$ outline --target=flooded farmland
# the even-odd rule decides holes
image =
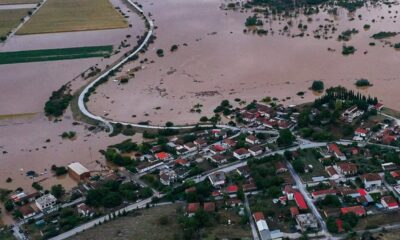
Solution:
[[[336,16],[322,10],[317,14],[289,18],[259,17],[263,22],[263,29],[268,30],[268,34],[261,36],[249,29],[244,33],[246,17],[254,15],[251,11],[224,10],[222,6],[230,2],[205,0],[201,1],[190,0],[186,1],[164,0],[162,1],[143,1],[144,10],[151,13],[157,27],[155,44],[151,45],[149,51],[134,63],[129,64],[122,70],[121,75],[137,67],[141,68],[127,84],[120,84],[116,81],[110,81],[97,89],[97,94],[93,95],[88,105],[90,110],[99,115],[116,120],[132,122],[149,121],[153,124],[164,124],[167,120],[179,124],[189,124],[197,122],[201,116],[212,114],[212,110],[224,99],[240,98],[249,101],[255,99],[259,100],[267,96],[276,97],[286,104],[297,104],[312,100],[316,96],[308,90],[313,80],[321,79],[325,82],[326,87],[340,85],[354,89],[356,79],[367,78],[374,86],[362,92],[379,97],[389,107],[400,108],[400,104],[396,96],[400,82],[398,76],[398,68],[400,53],[390,46],[400,40],[398,36],[380,41],[370,38],[374,34],[381,31],[399,32],[400,28],[397,22],[399,5],[386,5],[363,7],[350,15],[346,9],[339,9]],[[359,32],[346,41],[337,41],[338,35],[342,32],[354,28]],[[342,45],[353,46],[357,49],[355,53],[347,56],[342,55]],[[203,105],[201,113],[191,113],[190,109],[197,104]],[[314,36],[329,24],[327,32],[318,39]],[[286,32],[282,30],[289,20],[293,23]],[[165,57],[158,57],[156,51],[163,48]],[[300,23],[307,26],[307,30],[300,31],[298,27]],[[178,45],[178,50],[170,52],[171,45]],[[300,91],[306,92],[303,97],[295,95]],[[363,29],[366,24],[370,25],[369,29]],[[372,41],[376,46],[369,46]],[[298,36],[303,32],[303,37]]]

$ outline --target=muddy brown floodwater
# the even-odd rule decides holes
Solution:
[[[388,106],[400,109],[400,102],[397,93],[400,86],[399,73],[400,53],[382,42],[371,39],[371,35],[380,31],[400,31],[400,25],[395,22],[398,18],[399,5],[362,8],[352,15],[340,8],[338,16],[333,16],[323,12],[310,16],[313,22],[307,22],[307,17],[301,16],[292,19],[293,27],[289,28],[290,34],[299,34],[298,23],[307,24],[309,37],[298,37],[294,38],[278,34],[278,29],[283,28],[287,21],[264,21],[264,29],[274,28],[274,33],[266,36],[243,32],[246,17],[252,15],[251,11],[246,12],[221,10],[221,5],[228,2],[215,0],[189,0],[185,1],[173,0],[147,0],[141,2],[146,12],[150,12],[157,26],[156,33],[157,39],[148,52],[139,59],[148,59],[146,64],[132,63],[124,68],[123,73],[137,66],[143,67],[128,84],[122,85],[115,81],[111,81],[99,87],[96,94],[91,97],[89,109],[97,114],[116,120],[133,122],[150,121],[154,124],[162,124],[169,120],[179,124],[196,123],[202,115],[210,115],[221,100],[239,98],[249,101],[255,99],[259,100],[266,96],[276,97],[280,99],[291,98],[285,101],[286,104],[297,104],[312,100],[316,97],[308,90],[313,80],[322,79],[327,87],[341,85],[354,89],[355,79],[368,78],[375,85],[364,92],[378,97]],[[338,29],[331,39],[314,39],[312,30],[328,23],[327,19]],[[341,32],[355,27],[359,32],[347,42],[337,42],[337,37]],[[353,45],[357,50],[354,55],[344,56],[341,53],[343,43]],[[196,103],[204,105],[201,114],[189,112]],[[164,49],[165,56],[161,58],[156,55],[156,49]],[[173,44],[179,45],[178,50],[171,53],[170,49]],[[306,91],[304,99],[295,94],[300,91]],[[364,24],[370,24],[371,28],[367,30],[362,29]],[[394,43],[400,39],[396,37],[389,40]],[[376,47],[369,46],[369,42],[376,42]],[[328,51],[329,47],[335,51]],[[357,18],[360,13],[362,18]]]
[[[113,45],[115,50],[124,39],[131,47],[123,49],[118,53],[107,59],[94,58],[59,61],[0,65],[0,188],[14,190],[18,187],[22,187],[28,193],[33,191],[31,185],[33,181],[39,181],[47,190],[54,184],[62,183],[67,190],[77,184],[67,176],[59,178],[53,177],[50,169],[52,165],[65,166],[70,163],[78,161],[85,165],[89,170],[96,171],[104,169],[105,161],[98,151],[128,138],[121,136],[110,138],[106,132],[93,133],[87,130],[88,126],[83,124],[74,126],[71,111],[67,111],[61,122],[55,123],[45,117],[43,111],[44,105],[52,93],[90,67],[97,64],[99,68],[104,69],[105,65],[112,63],[137,44],[136,36],[145,33],[145,25],[140,16],[132,11],[120,0],[110,0],[114,5],[120,7],[129,17],[127,21],[132,24],[132,28],[80,32],[13,36],[4,44],[0,44],[0,51],[14,51],[40,49],[78,47],[104,45]],[[71,84],[71,89],[75,91],[89,82],[78,76]],[[59,136],[65,131],[75,131],[78,137],[74,140],[64,140]],[[26,172],[32,170],[41,175],[34,179],[27,177]],[[141,136],[137,134],[133,137],[133,141],[141,141]],[[26,113],[37,113],[32,116],[19,116]],[[10,183],[5,183],[8,177],[14,180]],[[4,115],[17,115],[12,117],[8,117]],[[127,35],[132,35],[128,39]]]

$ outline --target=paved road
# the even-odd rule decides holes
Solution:
[[[247,195],[246,193],[245,196],[245,206],[246,210],[249,215],[249,222],[251,227],[253,238],[253,240],[259,240],[259,238],[257,228],[255,223],[252,217],[252,216],[248,200]]]
[[[291,164],[290,162],[286,162],[288,167],[288,169],[298,188],[298,189],[304,197],[306,201],[308,206],[313,213],[317,219],[318,222],[321,227],[323,234],[328,237],[330,236],[325,222],[316,207],[305,188],[304,184],[303,183]]]
[[[128,3],[136,9],[139,13],[143,15],[145,19],[149,26],[149,30],[144,40],[135,51],[109,69],[98,77],[92,82],[84,88],[84,90],[80,93],[78,101],[78,105],[79,109],[85,116],[102,123],[107,127],[110,132],[113,132],[113,127],[110,121],[103,118],[99,116],[93,114],[88,110],[84,101],[84,97],[89,90],[91,88],[98,82],[105,77],[106,77],[112,72],[119,68],[127,62],[134,56],[140,52],[147,44],[149,40],[153,33],[154,25],[153,21],[148,17],[146,16],[141,8],[130,0],[127,0]]]
[[[77,234],[78,233],[93,227],[105,221],[111,220],[110,216],[111,214],[108,215],[104,216],[103,216],[86,223],[68,231],[61,234],[50,239],[51,240],[63,240],[73,236]],[[128,212],[136,209],[145,208],[147,204],[151,202],[152,198],[148,198],[134,204],[132,204],[126,207],[115,211],[113,215],[118,215],[124,212]]]
[[[2,44],[4,47],[5,42],[14,35],[31,17],[38,12],[41,7],[45,4],[47,0],[44,0],[40,2],[40,6],[39,6],[31,12],[33,13],[23,18],[23,21],[15,28],[14,28],[8,36],[6,41],[5,40]],[[38,5],[36,4],[32,4],[36,7]]]

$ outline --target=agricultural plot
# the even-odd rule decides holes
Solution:
[[[128,27],[127,21],[124,18],[113,6],[108,0],[48,0],[40,9],[17,33],[20,35],[45,33],[66,32],[107,29],[122,28]]]
[[[25,17],[28,13],[29,9],[14,9],[10,10],[0,10],[0,42],[5,40],[5,39],[8,34],[13,28],[17,27],[23,17]]]
[[[105,57],[110,55],[112,51],[113,47],[111,46],[98,46],[94,47],[87,47],[71,48],[55,49],[33,50],[29,51],[7,52],[0,52],[0,64],[24,63],[31,62],[51,61],[73,59],[86,58],[101,57]]]
[[[0,5],[4,5],[19,4],[32,4],[39,3],[39,0],[0,0]]]

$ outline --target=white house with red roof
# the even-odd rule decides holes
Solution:
[[[357,128],[354,132],[354,136],[355,134],[354,140],[363,140],[368,136],[369,132],[370,131],[364,128],[358,127],[360,128]]]
[[[156,159],[163,161],[167,161],[172,159],[172,156],[168,153],[164,152],[160,152],[155,154]]]
[[[313,191],[311,194],[314,199],[322,199],[329,195],[337,195],[337,190],[333,189],[324,189],[326,190],[321,190]]]
[[[361,179],[365,186],[365,188],[371,188],[375,187],[383,185],[382,184],[382,179],[380,175],[376,173],[368,173],[361,176]]]
[[[381,198],[381,203],[383,206],[384,207],[389,210],[396,209],[400,208],[399,207],[398,203],[394,197],[392,196],[385,196]]]
[[[214,154],[221,154],[225,152],[226,150],[226,148],[221,145],[217,144],[213,145],[212,145],[210,149],[210,152]]]
[[[328,144],[327,149],[328,147],[328,151],[332,153],[334,156],[342,161],[345,161],[347,159],[345,155],[335,143],[330,143],[332,144]]]
[[[254,135],[250,135],[246,137],[245,141],[250,144],[254,145],[259,143],[259,140]]]
[[[233,156],[239,160],[242,160],[250,157],[251,155],[251,153],[245,148],[242,148],[238,149],[233,152]]]

